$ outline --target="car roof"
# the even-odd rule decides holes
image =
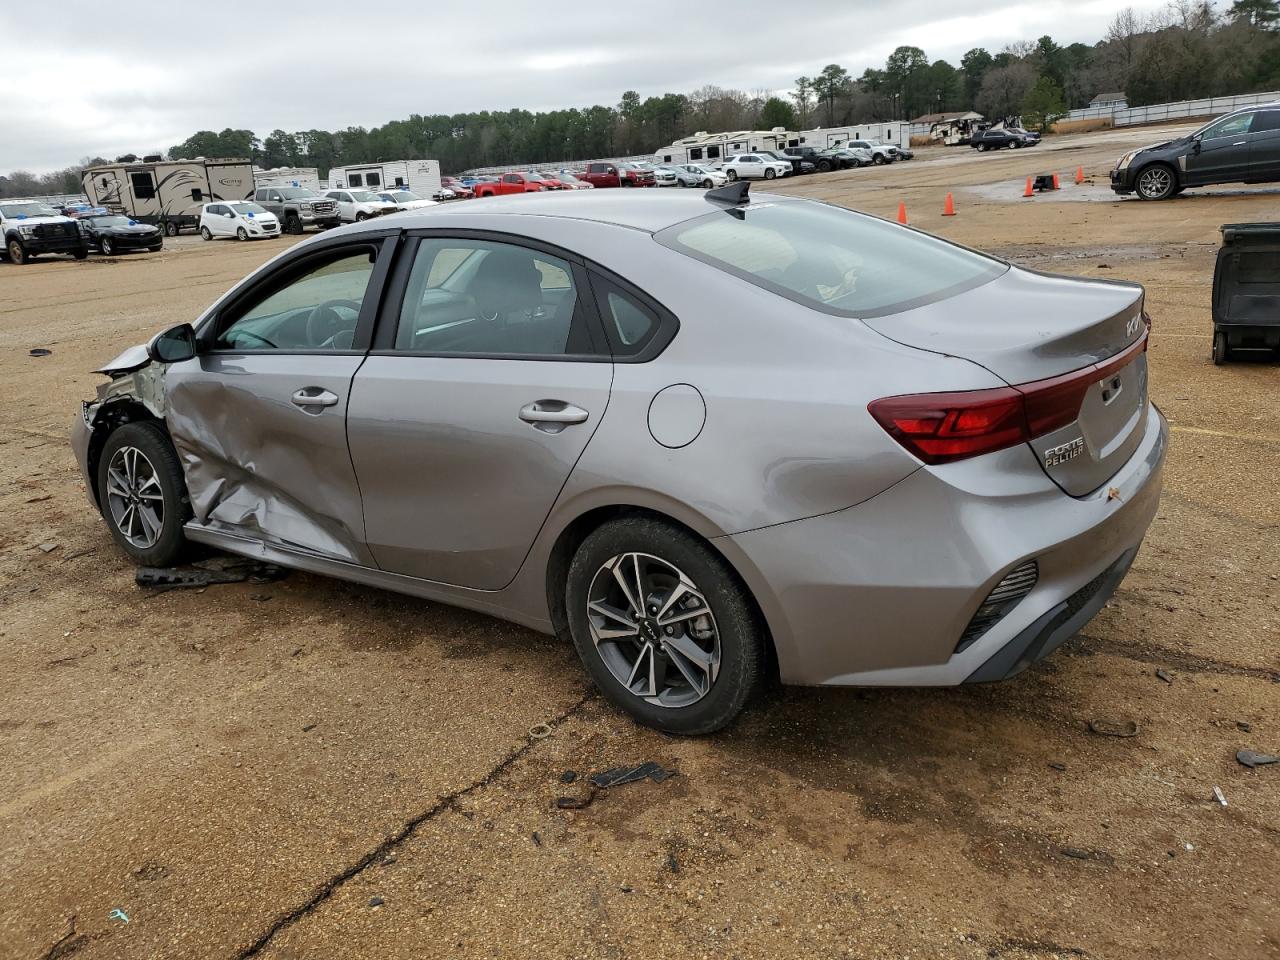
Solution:
[[[679,223],[726,208],[721,204],[708,200],[702,192],[606,189],[605,190],[540,192],[485,198],[463,204],[449,204],[398,214],[394,221],[406,229],[441,228],[467,229],[467,221],[496,214],[517,216],[521,215],[590,221],[654,233]],[[803,198],[761,193],[752,195],[758,201],[805,203]],[[361,225],[368,230],[385,229],[385,224],[370,219]]]

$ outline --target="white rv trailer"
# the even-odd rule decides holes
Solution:
[[[321,182],[317,168],[279,167],[263,170],[255,169],[254,174],[255,186],[259,188],[266,187],[301,187],[321,192]]]
[[[136,220],[161,226],[169,236],[176,235],[182,227],[197,228],[203,204],[213,201],[235,201],[252,199],[254,191],[253,167],[250,160],[241,158],[206,159],[198,158],[193,160],[118,162],[89,168],[82,174],[82,184],[89,203],[125,214]]]
[[[733,155],[761,150],[782,150],[787,147],[800,145],[799,135],[778,126],[770,130],[734,131],[719,133],[697,132],[655,152],[654,158],[658,163],[669,164],[716,162]]]
[[[399,188],[406,189],[430,200],[441,190],[441,173],[438,160],[403,160],[363,164],[355,164],[329,169],[329,189],[355,188],[359,189],[380,190]]]
[[[799,134],[801,145],[811,146],[819,150],[839,146],[852,140],[875,140],[888,145],[910,147],[910,123],[894,121],[872,121],[862,124],[814,129],[803,131]]]

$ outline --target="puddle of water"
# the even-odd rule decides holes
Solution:
[[[1069,176],[1060,176],[1060,189],[1056,191],[1037,192],[1030,198],[1024,198],[1025,181],[1011,181],[963,187],[961,191],[995,202],[1104,202],[1113,203],[1124,202],[1143,203],[1132,194],[1122,196],[1113,192],[1108,184],[1087,181],[1077,186]],[[1244,187],[1224,189],[1212,188],[1194,188],[1180,195],[1172,201],[1162,202],[1186,202],[1211,198],[1259,196],[1270,197],[1280,196],[1280,187]]]

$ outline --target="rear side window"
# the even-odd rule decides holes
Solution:
[[[1280,129],[1280,110],[1270,110],[1257,113],[1250,131],[1254,133],[1269,131]]]
[[[717,212],[667,228],[654,236],[661,244],[791,299],[830,313],[861,317],[883,316],[936,300],[990,281],[1009,269],[1005,263],[946,242],[863,214],[812,201],[760,203]]]

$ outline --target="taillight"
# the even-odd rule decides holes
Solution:
[[[1114,358],[1057,377],[1006,387],[960,392],[917,394],[884,398],[871,402],[867,408],[875,420],[906,449],[928,465],[943,464],[1008,448],[1057,430],[1076,421],[1089,387],[1129,364],[1147,345],[1146,333]]]

